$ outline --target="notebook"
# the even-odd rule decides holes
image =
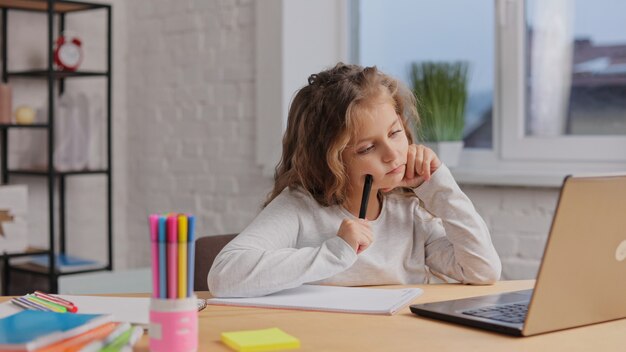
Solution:
[[[270,329],[252,330],[229,332],[225,332],[221,334],[221,339],[226,345],[239,352],[266,351],[280,350],[297,349],[300,347],[300,341],[296,338],[290,335],[278,328],[268,328]]]
[[[0,350],[23,351],[31,351],[42,348],[55,342],[79,335],[109,322],[111,319],[111,315],[89,314],[72,314],[29,310],[25,310],[18,313],[0,319]]]
[[[420,288],[384,289],[311,285],[303,285],[296,288],[284,290],[270,295],[253,298],[212,298],[207,300],[207,304],[214,305],[221,305],[304,310],[387,315],[393,315],[411,302],[423,292]]]

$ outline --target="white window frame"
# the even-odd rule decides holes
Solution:
[[[565,136],[550,138],[529,137],[524,134],[525,104],[523,90],[525,78],[523,53],[525,26],[524,0],[495,0],[495,70],[493,120],[493,150],[467,149],[462,153],[460,165],[452,170],[457,180],[465,184],[558,187],[567,174],[610,172],[626,172],[626,137]],[[271,176],[280,157],[282,135],[285,126],[289,104],[295,91],[306,83],[306,76],[341,61],[346,61],[356,52],[349,37],[352,25],[349,11],[358,5],[358,0],[265,0],[256,4],[256,58],[257,126],[256,157],[265,175]]]

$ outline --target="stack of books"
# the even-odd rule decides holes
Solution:
[[[126,346],[132,346],[143,334],[143,328],[139,326],[133,326],[129,323],[117,323],[112,321],[112,315],[106,314],[82,314],[77,312],[79,308],[70,302],[62,299],[57,296],[37,292],[12,299],[11,303],[25,309],[17,313],[0,319],[0,351],[29,351],[46,352],[87,350],[92,351],[117,351]]]

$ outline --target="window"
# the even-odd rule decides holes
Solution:
[[[625,3],[608,0],[598,1],[582,0],[572,1],[558,0],[547,2],[531,0],[525,2],[503,2],[501,12],[502,35],[500,40],[502,49],[499,53],[502,70],[501,82],[502,120],[502,156],[509,159],[566,161],[590,164],[604,162],[623,163],[626,158],[626,114],[625,103],[626,71],[623,66],[626,61],[626,36],[622,29],[626,11]]]
[[[357,61],[364,66],[376,65],[385,72],[398,78],[410,87],[409,72],[411,63],[422,61],[466,61],[470,64],[464,135],[465,146],[471,148],[492,148],[492,112],[494,92],[494,9],[492,1],[469,1],[441,0],[437,1],[417,0],[368,0],[359,2],[358,17],[360,26],[357,37]]]
[[[526,61],[528,69],[526,73],[529,92],[526,101],[526,136],[599,135],[626,135],[626,31],[618,30],[626,19],[626,4],[618,1],[542,1],[532,0],[527,3],[526,16]]]
[[[465,147],[459,167],[453,170],[457,180],[466,183],[545,186],[559,186],[565,174],[580,172],[626,171],[626,65],[624,21],[626,17],[626,2],[614,0],[478,0],[474,1],[432,0],[266,0],[263,6],[256,6],[257,136],[257,161],[270,176],[280,154],[280,138],[289,103],[296,89],[305,84],[307,75],[340,61],[374,65],[408,83],[410,62],[427,60],[467,60],[471,67],[466,115]]]
[[[408,83],[408,67],[411,62],[429,60],[468,60],[471,66],[465,132],[465,166],[484,172],[487,168],[503,170],[546,170],[552,168],[554,184],[559,184],[564,173],[583,171],[607,171],[624,170],[626,158],[626,35],[623,24],[626,19],[626,2],[610,0],[507,0],[462,2],[450,0],[432,1],[404,1],[363,0],[353,14],[358,18],[357,43],[357,62],[366,65],[374,64]]]

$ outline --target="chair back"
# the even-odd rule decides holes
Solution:
[[[238,235],[236,234],[225,234],[227,235],[208,236],[202,237],[197,239],[195,245],[195,257],[194,280],[194,291],[208,291],[207,277],[210,269],[216,257],[225,245]]]

